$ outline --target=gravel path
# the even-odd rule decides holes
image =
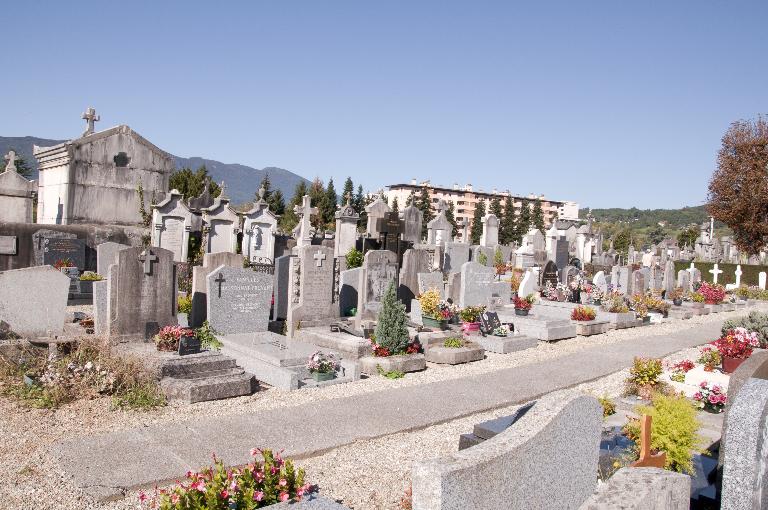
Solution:
[[[625,340],[680,332],[702,324],[709,324],[745,314],[741,311],[697,317],[686,321],[674,320],[654,326],[616,331],[588,338],[580,337],[551,344],[540,343],[537,348],[508,355],[489,354],[484,361],[453,367],[428,364],[428,370],[395,381],[376,377],[350,384],[288,392],[272,389],[247,397],[188,405],[174,405],[147,413],[111,411],[108,398],[76,402],[54,411],[27,409],[0,397],[0,476],[4,481],[0,488],[0,501],[9,508],[29,509],[46,508],[76,509],[107,508],[116,509],[137,508],[136,494],[131,494],[124,500],[103,505],[94,504],[87,495],[64,480],[57,466],[49,456],[48,449],[55,441],[94,433],[182,421],[205,416],[228,416],[378,391],[386,388],[401,387],[454,379],[553,359],[594,346],[612,344]],[[308,470],[310,479],[321,486],[325,495],[342,500],[346,506],[362,509],[394,508],[407,487],[411,462],[415,459],[436,456],[456,451],[459,434],[470,431],[474,423],[508,413],[507,408],[479,414],[409,433],[397,434],[341,447],[320,456],[298,462]],[[621,391],[626,374],[619,373],[579,386],[579,390],[598,395],[618,395]],[[670,357],[677,359],[684,357],[678,354]]]

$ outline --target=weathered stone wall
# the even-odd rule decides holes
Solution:
[[[96,271],[97,265],[96,248],[99,244],[109,241],[135,246],[141,246],[141,228],[113,225],[49,225],[29,223],[16,223],[0,222],[0,236],[17,236],[17,255],[0,255],[0,271],[30,267],[37,265],[33,243],[33,235],[38,231],[47,230],[74,234],[77,238],[86,240],[86,269]]]

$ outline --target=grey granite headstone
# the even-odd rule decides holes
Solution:
[[[463,265],[461,271],[461,288],[458,306],[462,308],[469,306],[486,306],[492,294],[492,287],[495,282],[495,272],[493,268],[481,265],[475,262],[468,262]]]
[[[407,242],[411,242],[417,244],[421,242],[422,236],[422,232],[423,212],[413,205],[411,205],[402,210],[402,219],[404,223],[404,231],[402,235],[402,239]]]
[[[56,231],[47,229],[41,229],[32,234],[33,253],[36,266],[47,264],[44,261],[44,254],[47,246],[46,239],[76,239],[76,235],[72,233]]]
[[[631,295],[639,294],[643,294],[645,289],[646,283],[646,272],[641,270],[635,270],[632,275]]]
[[[274,281],[274,318],[278,320],[287,318],[288,303],[290,287],[289,276],[291,260],[292,255],[285,255],[276,258],[275,262]]]
[[[307,326],[320,325],[320,321],[328,322],[339,317],[339,309],[337,289],[337,278],[339,269],[331,247],[315,245],[306,245],[299,248],[297,257],[292,260],[289,279],[291,288],[287,319],[289,337],[301,325]]]
[[[49,337],[61,334],[63,330],[70,282],[70,278],[52,267],[42,266],[0,272],[0,320],[9,324],[12,331],[24,337]]]
[[[691,289],[690,273],[686,270],[679,270],[677,278],[677,285],[683,289],[683,291],[690,291]]]
[[[343,316],[352,309],[356,309],[358,302],[358,293],[362,268],[354,268],[340,272],[340,285],[339,302],[340,314]]]
[[[731,405],[728,416],[727,443],[725,443],[721,507],[724,510],[768,508],[768,445],[766,441],[768,434],[768,380],[752,378],[744,384]]]
[[[443,273],[459,272],[464,263],[469,262],[470,254],[470,245],[463,243],[450,242],[445,244],[445,248],[443,260]]]
[[[54,265],[59,261],[67,260],[71,261],[74,266],[82,270],[85,270],[85,240],[74,238],[53,238],[43,237],[43,264]]]
[[[192,269],[192,308],[191,313],[188,319],[190,326],[197,328],[203,324],[207,316],[207,277],[213,270],[222,265],[238,268],[242,268],[243,264],[243,255],[227,252],[218,252],[216,253],[208,253],[204,255],[202,266],[194,266]]]
[[[115,257],[116,253],[124,249],[130,248],[131,246],[113,242],[100,243],[96,248],[97,254],[97,273],[105,278],[106,276],[110,265],[115,264],[117,259]]]
[[[235,268],[222,265],[213,270],[206,278],[207,284],[207,310],[208,322],[215,331],[222,334],[266,332],[268,328],[272,294],[273,277],[269,274],[242,268]]]
[[[399,283],[398,296],[400,300],[406,304],[407,311],[410,311],[410,302],[420,294],[418,283],[418,274],[430,271],[430,255],[426,250],[414,249],[407,249],[403,256],[402,266],[399,276]]]
[[[424,272],[422,273],[418,273],[417,277],[418,281],[418,293],[419,295],[429,290],[433,289],[438,291],[442,299],[445,299],[445,284],[443,278],[443,274],[440,272]]]
[[[358,306],[358,320],[375,319],[381,308],[383,297],[392,281],[397,285],[398,270],[396,253],[386,250],[372,250],[365,254],[359,287]]]
[[[667,260],[665,266],[663,276],[663,288],[665,292],[665,296],[669,296],[671,292],[673,292],[676,287],[676,281],[674,263],[672,260]],[[664,253],[667,251],[665,249]]]
[[[452,303],[458,305],[461,297],[462,279],[462,272],[453,272],[448,275],[446,290],[447,299],[451,300]]]

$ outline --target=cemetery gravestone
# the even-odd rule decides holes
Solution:
[[[62,334],[64,326],[70,279],[59,271],[50,267],[42,266],[0,272],[0,319],[8,324],[13,332],[27,338],[50,337]]]
[[[124,249],[130,248],[130,246],[113,242],[106,242],[98,245],[96,249],[97,253],[97,273],[102,276],[106,277],[108,272],[109,266],[116,263],[116,254],[120,251]]]
[[[528,268],[525,273],[521,281],[520,285],[518,289],[518,296],[522,297],[526,297],[531,294],[535,293],[537,289],[538,273],[538,268]]]
[[[377,225],[376,229],[383,238],[383,248],[394,252],[398,254],[400,237],[404,229],[403,223],[399,218],[398,213],[389,212],[384,214],[384,217],[377,220]]]
[[[204,253],[203,266],[193,266],[192,271],[192,308],[190,316],[188,320],[191,327],[200,327],[206,319],[207,301],[207,281],[206,279],[210,272],[222,265],[238,268],[242,268],[243,264],[243,255],[226,252],[220,252],[216,253]]]
[[[443,272],[446,273],[457,272],[461,270],[461,267],[464,263],[469,262],[470,256],[470,245],[463,243],[450,242],[445,244],[445,248],[443,260]]]
[[[85,270],[85,240],[73,238],[46,238],[43,239],[44,244],[43,255],[43,265],[55,265],[58,261],[70,260],[74,266],[82,270]]]
[[[287,318],[287,314],[290,288],[290,268],[292,255],[285,255],[276,258],[274,272],[274,298],[273,319],[278,320],[282,320]]]
[[[436,290],[440,293],[441,299],[445,299],[445,286],[442,273],[438,272],[423,272],[417,274],[418,284],[418,294],[420,295],[429,290]]]
[[[152,206],[152,222],[154,226],[152,233],[152,245],[169,250],[173,253],[175,262],[186,263],[188,255],[188,248],[190,232],[195,228],[199,231],[199,216],[194,215],[183,199],[183,195],[175,189],[170,191],[163,201]]]
[[[355,248],[357,237],[357,226],[360,216],[351,205],[351,197],[347,196],[346,204],[335,213],[336,225],[336,231],[334,257],[344,257],[351,249]]]
[[[604,271],[598,271],[593,278],[593,283],[601,292],[606,293],[608,288],[608,284],[605,275]]]
[[[492,286],[495,282],[495,273],[494,268],[483,266],[475,262],[468,262],[463,265],[461,271],[461,289],[459,301],[459,307],[462,308],[469,306],[486,306],[492,294]]]
[[[646,275],[644,271],[640,270],[635,270],[632,275],[633,277],[631,291],[631,295],[638,294],[642,294],[644,291],[646,283]]]
[[[340,272],[339,310],[341,316],[351,316],[353,309],[356,309],[358,301],[358,292],[362,268],[355,268]]]
[[[404,241],[416,244],[421,242],[421,238],[423,218],[423,212],[413,205],[410,205],[403,210],[403,220],[404,228],[402,237]]]
[[[493,214],[489,214],[482,218],[482,227],[483,227],[480,244],[481,246],[494,248],[498,245],[499,219]]]
[[[378,228],[380,225],[379,220],[384,219],[386,214],[391,212],[391,209],[388,204],[383,201],[379,195],[372,203],[365,207],[367,215],[367,231],[374,239],[378,238],[381,232]]]
[[[252,208],[243,214],[244,221],[242,247],[243,254],[251,264],[273,265],[275,257],[275,236],[278,218],[269,210],[269,206],[264,198],[266,191],[263,186],[259,190],[259,197],[254,203]]]
[[[18,243],[17,236],[0,235],[0,255],[16,255],[18,251]]]
[[[425,250],[415,249],[408,249],[403,256],[403,263],[400,271],[399,282],[398,296],[401,301],[406,304],[407,311],[410,311],[410,302],[420,294],[419,285],[419,274],[430,272],[430,259],[429,255]]]
[[[375,319],[381,309],[383,297],[390,283],[397,282],[398,270],[396,255],[389,250],[372,250],[365,254],[359,287],[357,321],[371,319]]]
[[[291,298],[288,305],[287,324],[288,336],[292,337],[296,329],[300,326],[315,326],[330,322],[339,317],[338,288],[338,279],[339,269],[331,247],[307,245],[300,248],[297,256],[292,261],[289,279],[291,283]]]
[[[683,291],[688,291],[692,290],[691,285],[690,276],[690,272],[686,270],[679,270],[677,280],[677,285],[683,289]]]
[[[542,285],[545,286],[548,282],[553,288],[557,286],[559,280],[558,275],[558,269],[555,263],[550,260],[545,264],[542,274]]]
[[[237,268],[221,265],[207,275],[207,315],[210,326],[218,333],[225,335],[229,334],[265,332],[268,328],[272,295],[273,275],[262,272],[254,271],[247,268]]]
[[[487,311],[482,313],[480,317],[480,326],[482,331],[487,334],[491,333],[496,329],[502,326],[502,324],[497,313],[491,311]]]
[[[662,285],[665,292],[665,296],[669,296],[673,292],[676,287],[676,283],[674,263],[672,260],[667,260],[664,271],[663,276],[663,283]]]

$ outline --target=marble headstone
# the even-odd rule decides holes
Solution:
[[[301,325],[313,326],[336,319],[339,315],[338,290],[338,282],[339,268],[336,260],[333,256],[333,247],[306,245],[299,249],[297,257],[292,260],[290,275],[291,289],[287,320],[289,337],[293,335],[296,329]]]

